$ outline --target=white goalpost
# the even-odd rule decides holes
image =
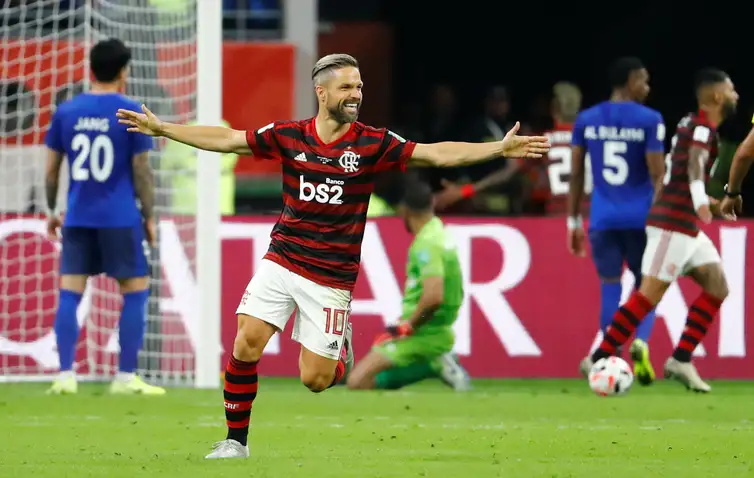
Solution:
[[[46,240],[44,210],[45,133],[49,119],[57,104],[89,88],[88,49],[101,38],[118,37],[133,50],[128,94],[168,121],[220,124],[222,84],[222,2],[218,0],[38,0],[34,2],[10,2],[0,14],[3,67],[0,71],[0,382],[49,380],[58,367],[53,325],[57,303],[59,245]],[[152,284],[145,341],[138,370],[156,384],[172,386],[217,387],[220,382],[220,163],[218,154],[202,152],[171,158],[159,140],[151,156],[156,178],[159,245],[151,252]],[[76,353],[75,369],[81,379],[107,380],[117,371],[118,355],[117,326],[122,302],[115,282],[102,277],[91,278],[77,315],[81,331]],[[196,207],[176,206],[185,189],[196,188]],[[58,203],[64,210],[67,187],[64,169]]]

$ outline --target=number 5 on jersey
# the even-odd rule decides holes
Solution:
[[[110,176],[112,172],[114,164],[114,148],[111,139],[105,135],[96,135],[93,140],[86,134],[80,133],[73,137],[71,145],[71,149],[77,153],[71,168],[71,178],[75,181],[88,181],[90,177],[99,182],[105,182]]]

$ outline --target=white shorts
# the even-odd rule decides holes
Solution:
[[[666,230],[652,226],[646,226],[647,242],[642,261],[642,275],[653,277],[665,282],[672,282],[679,277],[700,266],[713,263],[720,263],[721,259],[716,247],[705,233],[700,231],[696,237],[689,236],[678,232]]]
[[[248,284],[236,313],[252,316],[268,323],[282,331],[295,309],[296,315],[291,337],[313,353],[327,358],[338,359],[343,345],[346,326],[350,313],[351,292],[321,285],[297,274],[267,259],[263,259],[258,269]]]

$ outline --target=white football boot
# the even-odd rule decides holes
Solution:
[[[467,372],[462,366],[455,355],[452,353],[447,353],[438,358],[438,362],[440,366],[440,379],[456,391],[462,392],[472,390],[470,378]]]
[[[248,445],[241,445],[241,443],[232,439],[225,439],[225,440],[218,442],[213,445],[213,451],[206,456],[205,459],[217,459],[240,458],[248,458],[250,454]]]
[[[691,362],[681,362],[670,356],[664,366],[664,375],[666,379],[674,379],[682,383],[690,390],[703,393],[709,393],[712,387],[702,380],[695,367]]]

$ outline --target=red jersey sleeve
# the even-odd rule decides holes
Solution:
[[[279,126],[279,122],[274,122],[255,130],[246,130],[246,141],[255,159],[272,160],[276,160],[281,158],[281,154],[279,144],[276,135],[276,130]]]
[[[405,139],[393,132],[387,129],[382,129],[383,133],[383,138],[381,148],[382,153],[376,163],[376,171],[381,172],[398,169],[405,171],[408,162],[411,157],[416,146],[416,143]]]

